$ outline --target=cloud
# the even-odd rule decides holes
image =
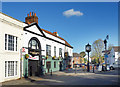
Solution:
[[[65,11],[64,10],[63,15],[67,17],[74,16],[82,16],[84,14],[82,12],[78,11],[74,11],[74,9],[70,9],[70,10]]]

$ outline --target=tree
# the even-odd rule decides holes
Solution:
[[[86,57],[85,59],[84,57],[84,63],[88,62],[87,61]]]
[[[80,57],[83,58],[87,55],[86,54],[83,50],[81,53],[80,51]]]
[[[91,58],[92,56],[96,57],[97,61],[98,64],[99,62],[102,63],[102,52],[104,48],[104,44],[103,40],[99,39],[95,41],[94,41],[92,45]]]
[[[84,58],[86,55],[87,54],[83,51],[81,52],[80,53],[80,58],[81,56],[80,61],[82,64],[82,58],[86,59]]]
[[[113,47],[113,44],[109,44],[108,49],[109,50],[111,51]]]

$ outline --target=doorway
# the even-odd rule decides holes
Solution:
[[[60,62],[59,69],[59,71],[62,71],[62,62]]]
[[[49,60],[47,63],[46,61],[46,67],[48,71],[48,73],[50,73],[51,63]]]
[[[38,61],[36,60],[29,60],[28,67],[28,76],[38,76],[38,70],[37,69],[38,65]]]

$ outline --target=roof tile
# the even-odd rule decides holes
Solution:
[[[41,30],[43,31],[56,37],[60,39],[65,41],[65,44],[71,47],[72,47],[67,41],[60,37],[56,35],[49,31],[42,29]]]

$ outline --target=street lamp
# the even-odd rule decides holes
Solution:
[[[109,35],[107,35],[105,41],[104,39],[105,51],[105,60],[106,70],[107,72],[107,56],[106,58],[107,52],[106,54],[107,48],[107,40],[109,37]]]
[[[107,40],[105,38],[104,42],[105,46],[105,52],[106,50],[106,46],[107,48],[106,44],[107,46]]]
[[[88,66],[87,70],[89,72],[90,71],[89,68],[89,53],[91,50],[91,45],[88,44],[90,43],[87,44],[85,50],[86,48],[86,52],[88,52],[88,61],[87,68]]]

